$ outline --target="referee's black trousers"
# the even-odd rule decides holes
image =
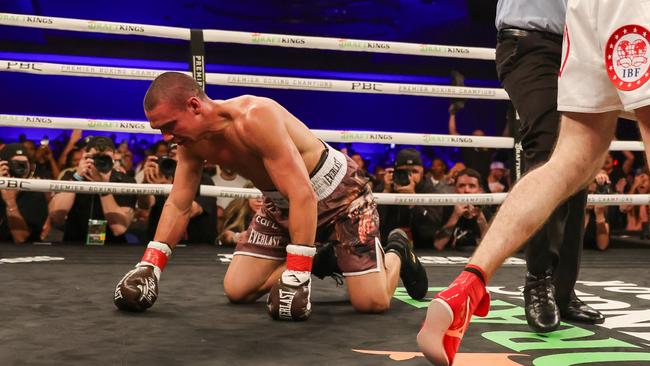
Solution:
[[[547,161],[554,147],[559,131],[560,115],[557,110],[557,88],[562,49],[562,36],[539,32],[523,32],[526,34],[509,37],[499,37],[496,49],[496,64],[498,76],[519,115],[523,153],[522,158],[523,170],[527,171]],[[575,194],[555,210],[545,224],[528,242],[526,248],[527,270],[534,275],[541,276],[550,269],[553,273],[556,290],[556,301],[560,307],[565,306],[573,290],[578,276],[583,242],[586,199],[586,189]]]

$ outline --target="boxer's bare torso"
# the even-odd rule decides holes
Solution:
[[[298,119],[277,103],[269,99],[246,95],[222,101],[210,101],[212,107],[206,115],[211,123],[204,131],[174,132],[175,126],[164,126],[169,121],[165,110],[161,111],[157,108],[147,114],[153,128],[160,128],[164,136],[167,129],[171,131],[171,141],[178,142],[181,149],[186,151],[182,156],[218,164],[222,167],[232,170],[252,181],[255,186],[262,190],[276,190],[276,185],[271,178],[293,173],[289,171],[270,171],[296,168],[283,163],[297,158],[302,160],[305,171],[308,175],[316,166],[324,149],[323,143]],[[277,158],[275,164],[264,163],[266,157]],[[292,154],[291,144],[297,149],[297,154]]]
[[[242,96],[223,101],[210,99],[206,97],[189,97],[181,105],[163,101],[150,110],[145,111],[152,128],[160,130],[165,141],[179,143],[178,162],[172,190],[165,204],[154,239],[175,246],[187,224],[190,205],[200,182],[200,174],[204,161],[215,163],[232,170],[249,179],[259,189],[267,191],[277,190],[289,203],[289,230],[292,242],[310,244],[315,240],[317,217],[317,198],[308,175],[316,166],[325,147],[309,130],[306,126],[279,104],[270,99],[251,96]]]

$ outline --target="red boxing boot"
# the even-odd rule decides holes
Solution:
[[[418,335],[418,344],[425,357],[436,366],[447,366],[452,364],[464,334],[469,325],[472,315],[483,317],[487,315],[490,305],[490,298],[483,280],[487,277],[479,267],[469,265],[448,288],[437,294],[429,306],[425,321]]]

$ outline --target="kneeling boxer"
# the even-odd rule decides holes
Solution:
[[[115,303],[120,309],[140,311],[152,306],[157,297],[160,275],[173,249],[187,226],[192,201],[197,190],[204,160],[236,171],[264,192],[265,204],[253,219],[246,233],[240,236],[233,259],[224,278],[224,291],[232,303],[251,303],[270,291],[267,308],[274,319],[307,320],[311,311],[310,295],[312,265],[316,251],[315,241],[335,241],[334,251],[337,264],[345,277],[352,305],[358,312],[371,313],[383,312],[388,309],[400,275],[409,294],[416,299],[424,298],[428,287],[426,272],[412,251],[406,235],[398,230],[391,233],[385,250],[379,245],[378,216],[367,180],[360,175],[356,163],[314,136],[302,122],[273,100],[246,95],[226,100],[211,100],[191,77],[181,73],[169,72],[160,75],[151,84],[144,99],[144,109],[152,128],[160,129],[164,141],[178,143],[178,162],[172,190],[164,206],[153,242],[149,244],[140,263],[119,282],[115,292]]]

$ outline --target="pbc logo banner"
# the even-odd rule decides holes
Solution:
[[[29,183],[21,180],[2,178],[4,179],[0,179],[0,189],[12,189],[29,190]]]

